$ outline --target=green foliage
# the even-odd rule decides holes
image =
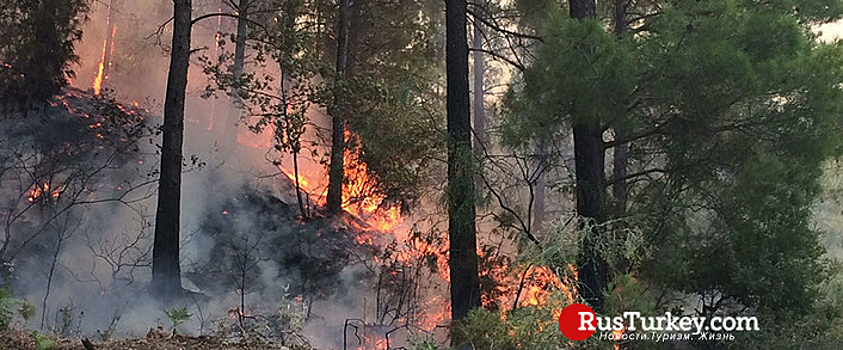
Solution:
[[[112,317],[108,327],[107,327],[105,331],[98,332],[100,339],[104,342],[109,340],[113,337],[115,333],[120,320],[120,315],[116,314]]]
[[[607,297],[607,308],[683,308],[683,302],[655,305],[650,298],[636,299],[642,285],[663,290],[685,302],[701,300],[704,317],[716,313],[757,316],[768,330],[788,334],[789,339],[804,339],[831,331],[824,325],[839,324],[840,315],[819,311],[828,307],[828,284],[836,270],[827,258],[813,220],[815,205],[822,192],[820,181],[827,159],[839,156],[843,147],[839,133],[843,125],[843,43],[818,43],[810,25],[838,18],[843,14],[842,2],[821,0],[759,2],[742,0],[677,0],[660,2],[658,13],[645,6],[633,10],[652,14],[634,26],[635,35],[615,35],[597,21],[573,21],[561,14],[549,17],[545,38],[536,59],[507,94],[504,105],[504,145],[528,150],[536,139],[548,142],[568,138],[573,122],[598,123],[608,131],[604,137],[632,145],[628,172],[646,174],[629,179],[630,206],[621,219],[601,224],[599,244],[616,276]],[[571,262],[583,235],[572,233],[551,241],[541,254],[550,261]],[[746,336],[733,348],[781,348],[767,341],[781,338],[765,331],[764,336]]]
[[[193,315],[187,311],[187,307],[183,307],[179,308],[175,308],[163,310],[172,324],[172,328],[174,329],[190,319]]]
[[[289,286],[285,286],[279,308],[279,315],[277,329],[279,341],[283,345],[288,345],[299,344],[303,338],[303,332],[309,311],[307,305],[299,299],[294,297],[289,294]]]
[[[429,0],[365,2],[352,6],[347,75],[339,84],[334,82],[336,56],[335,27],[325,31],[309,22],[315,16],[325,23],[336,23],[336,3],[320,1],[310,2],[278,0],[261,3],[262,10],[253,9],[252,20],[264,25],[252,29],[248,42],[255,69],[235,78],[232,52],[226,49],[234,39],[230,36],[222,36],[220,42],[223,49],[219,57],[200,57],[205,73],[211,77],[213,83],[206,87],[205,98],[221,91],[243,103],[244,119],[250,120],[250,128],[257,132],[271,127],[275,132],[275,150],[296,155],[311,153],[318,157],[319,146],[329,143],[329,133],[323,134],[310,118],[320,105],[330,114],[338,110],[334,94],[341,94],[346,125],[354,136],[348,138],[348,149],[359,158],[346,160],[351,167],[365,162],[371,180],[359,197],[385,196],[384,205],[401,204],[405,210],[417,204],[424,187],[435,183],[436,160],[444,150],[440,132],[444,108],[439,90],[442,20],[438,2]],[[305,134],[315,131],[323,140],[305,140]],[[282,78],[262,72],[280,70]]]
[[[23,1],[5,1],[0,4],[0,24],[4,29],[4,34],[0,40],[0,102],[16,102],[26,104],[45,101],[67,84],[67,79],[74,76],[72,65],[80,60],[73,49],[82,36],[81,26],[86,21],[89,2],[85,0],[25,0]]]
[[[378,183],[372,187],[373,194],[385,195],[387,203],[401,203],[406,210],[418,204],[419,197],[427,186],[437,183],[434,175],[439,170],[435,161],[444,151],[442,139],[443,103],[439,89],[442,67],[440,61],[443,54],[440,35],[444,30],[438,1],[427,0],[391,1],[355,3],[350,28],[349,59],[347,76],[339,87],[329,84],[324,86],[317,101],[331,111],[336,109],[333,93],[335,88],[341,89],[346,115],[347,126],[357,137],[351,140],[349,147],[359,153],[361,162],[365,162],[371,177]]]
[[[15,298],[7,288],[0,288],[0,331],[10,326],[14,318],[18,316],[25,320],[28,320],[35,316],[36,311],[34,305],[26,301]]]
[[[55,342],[47,336],[34,330],[33,335],[35,339],[36,349],[39,350],[49,350],[54,348]]]
[[[634,56],[632,43],[627,40],[619,40],[596,20],[574,20],[558,14],[551,17],[546,27],[548,32],[538,54],[540,59],[523,74],[524,84],[516,86],[507,97],[504,123],[504,144],[513,147],[529,145],[535,137],[549,143],[560,134],[568,123],[579,117],[606,123],[625,113],[635,86],[635,75],[639,69]]]
[[[416,339],[411,339],[410,342],[411,346],[410,349],[415,350],[438,350],[440,349],[436,343],[435,340],[427,337]]]
[[[434,159],[438,153],[444,151],[437,129],[441,114],[430,111],[437,109],[436,102],[427,99],[433,96],[423,96],[430,91],[423,91],[426,81],[412,81],[413,78],[405,75],[393,81],[393,77],[386,78],[368,75],[353,77],[347,84],[352,106],[348,119],[349,126],[358,137],[349,140],[348,148],[359,153],[359,162],[365,162],[372,178],[376,180],[376,186],[372,186],[373,192],[385,195],[388,202],[404,204],[405,208],[410,208],[418,204],[422,188],[432,184],[433,175],[438,170]]]
[[[462,332],[467,342],[473,345],[474,349],[498,349],[502,350],[529,349],[552,349],[566,344],[570,346],[572,342],[563,336],[559,329],[549,308],[540,309],[533,307],[528,307],[509,312],[504,315],[500,313],[482,310],[473,310],[457,327],[456,332]]]
[[[67,303],[58,310],[53,331],[56,336],[67,338],[73,336],[74,327],[78,328],[81,323],[81,314],[78,321],[75,316],[77,309],[72,299],[68,299]]]

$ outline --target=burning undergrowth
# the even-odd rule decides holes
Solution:
[[[244,191],[209,209],[198,240],[210,242],[211,246],[206,262],[197,267],[195,271],[187,276],[202,290],[217,295],[232,291],[242,294],[270,295],[289,285],[288,292],[302,297],[310,303],[317,299],[328,297],[343,290],[340,275],[347,266],[353,262],[354,256],[371,255],[374,247],[357,244],[356,234],[333,218],[317,216],[304,221],[299,218],[295,204],[288,203],[270,193],[251,190]]]
[[[296,308],[312,333],[319,332],[318,341],[321,346],[339,347],[344,339],[349,344],[358,344],[365,348],[382,348],[390,335],[393,342],[408,339],[408,333],[430,332],[447,320],[446,288],[439,276],[443,257],[445,249],[417,231],[410,233],[406,241],[398,241],[392,232],[381,232],[360,217],[347,212],[334,216],[321,215],[319,206],[309,218],[302,220],[292,196],[293,188],[286,188],[291,193],[274,193],[243,187],[223,201],[209,208],[199,232],[191,238],[197,246],[205,246],[207,260],[195,262],[193,271],[186,274],[185,280],[208,298],[205,302],[216,305],[216,311],[228,309],[230,330],[228,336],[240,337],[243,329],[263,329],[259,337],[277,339],[292,336],[283,332],[294,328],[288,314],[277,312],[279,305]],[[294,183],[283,177],[284,182]]]
[[[32,260],[35,265],[49,259],[43,255],[56,251],[58,242],[68,239],[81,228],[92,228],[85,221],[93,218],[80,209],[95,204],[122,204],[142,197],[149,174],[139,166],[143,164],[142,141],[154,133],[144,117],[145,112],[137,108],[123,106],[107,96],[94,96],[87,92],[68,87],[64,92],[39,108],[19,114],[6,114],[7,118],[0,120],[0,185],[2,207],[8,215],[4,215],[2,244],[0,248],[0,260],[10,268]],[[9,277],[8,270],[4,277]]]
[[[193,201],[186,205],[183,243],[183,286],[196,293],[181,303],[195,316],[178,330],[193,334],[210,334],[216,329],[223,338],[254,338],[301,345],[309,341],[318,347],[376,349],[400,346],[413,336],[445,338],[450,317],[448,290],[449,277],[447,236],[435,214],[407,213],[378,190],[378,182],[355,149],[346,150],[342,214],[326,215],[323,171],[313,170],[298,173],[286,170],[279,162],[263,164],[279,173],[259,185],[231,173],[206,174],[210,179],[203,191],[186,191]],[[2,121],[9,138],[2,143],[8,167],[2,178],[4,204],[15,211],[4,237],[0,258],[11,270],[4,275],[12,288],[28,300],[36,300],[42,328],[60,335],[91,335],[108,328],[120,335],[136,335],[162,322],[165,307],[145,297],[149,271],[151,238],[149,204],[154,197],[155,129],[147,111],[122,105],[107,96],[70,88],[40,113]],[[550,289],[559,288],[555,276],[536,266],[513,277],[512,261],[498,244],[483,243],[480,253],[485,307],[500,309],[543,304]],[[73,324],[58,325],[69,314]],[[297,193],[305,195],[303,212]],[[204,171],[193,171],[194,180]],[[94,316],[82,319],[81,311]],[[32,118],[41,118],[41,123],[31,123]],[[100,297],[89,301],[93,292]]]

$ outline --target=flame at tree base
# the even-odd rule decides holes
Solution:
[[[438,292],[423,296],[414,321],[418,327],[429,332],[448,324],[450,317],[450,305],[447,295],[447,287],[450,282],[447,240],[440,237],[439,243],[423,238],[414,225],[408,224],[399,205],[389,202],[388,198],[378,190],[378,182],[356,148],[351,148],[344,151],[344,171],[345,177],[342,194],[342,208],[347,215],[343,216],[345,224],[355,228],[354,239],[358,245],[390,250],[390,260],[410,266],[415,262],[423,261],[425,266],[430,267],[435,280],[428,283],[441,286]],[[544,308],[549,302],[553,293],[562,292],[565,303],[573,303],[577,298],[576,286],[577,272],[573,265],[569,265],[564,276],[557,276],[552,269],[546,266],[532,266],[525,270],[501,265],[498,271],[491,272],[491,277],[502,287],[495,293],[497,300],[484,300],[484,305],[495,303],[500,306],[502,318],[506,318],[507,310],[513,307],[529,307]],[[309,206],[325,206],[328,180],[326,173],[300,172],[296,173],[283,165],[276,165],[292,184],[304,193]],[[272,133],[265,130],[261,134],[239,135],[238,140],[241,145],[256,148],[269,148],[271,139],[266,136]],[[366,341],[366,348],[386,348],[375,338]],[[351,131],[346,131],[346,139],[352,144],[359,143],[359,139]],[[374,263],[382,265],[390,263],[377,255],[373,257]],[[555,306],[553,313],[557,314],[562,311]],[[479,248],[478,255],[482,256],[484,252]]]

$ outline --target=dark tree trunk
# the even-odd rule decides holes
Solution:
[[[570,17],[575,19],[596,18],[596,2],[593,0],[569,0],[570,12]]]
[[[180,207],[183,137],[184,131],[184,115],[185,95],[189,62],[191,26],[191,0],[174,0],[174,20],[171,56],[164,108],[163,143],[161,157],[161,169],[159,183],[159,190],[154,237],[152,276],[152,291],[156,296],[169,299],[181,293],[179,253]]]
[[[480,306],[480,298],[476,248],[474,165],[471,142],[471,124],[469,99],[467,25],[467,9],[466,0],[446,0],[446,31],[447,111],[448,149],[448,191],[449,213],[450,268],[452,319],[458,321],[464,318],[470,310]],[[452,343],[460,343],[452,335]]]
[[[594,240],[601,239],[599,230],[595,225],[600,224],[605,218],[604,207],[605,157],[601,123],[597,120],[590,116],[575,116],[573,126],[575,158],[577,197],[576,201],[578,214],[591,223],[582,226],[591,228],[590,232],[584,233],[591,236],[583,240],[583,244],[578,262],[580,285],[580,293],[595,309],[601,309],[604,303],[603,292],[606,286],[608,277],[607,266]],[[578,19],[594,18],[596,14],[596,5],[594,0],[570,0],[570,17]]]
[[[344,172],[345,130],[344,112],[345,112],[342,87],[347,62],[349,15],[349,0],[340,0],[337,34],[337,53],[335,89],[334,94],[335,103],[332,119],[332,143],[329,170],[329,183],[326,202],[328,213],[339,213],[342,209],[342,186],[344,178]]]
[[[627,8],[628,0],[615,0],[614,3],[613,15],[614,27],[614,31],[616,35],[621,36],[626,32],[627,22],[626,18],[627,14]]]
[[[238,13],[237,24],[237,30],[235,40],[235,49],[233,67],[233,73],[235,77],[239,79],[242,75],[244,70],[245,54],[246,41],[248,33],[249,0],[240,0],[237,9]]]
[[[600,239],[600,231],[595,225],[602,223],[604,219],[604,150],[602,138],[602,131],[598,123],[590,122],[580,122],[573,126],[575,158],[577,197],[576,203],[578,214],[586,220],[592,221],[582,226],[591,228],[589,232],[584,233],[592,236],[584,239],[578,264],[580,285],[580,295],[594,307],[601,308],[604,302],[602,292],[606,286],[607,274],[605,262],[595,242]]]

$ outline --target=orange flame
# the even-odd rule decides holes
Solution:
[[[35,202],[36,200],[40,198],[44,195],[48,195],[54,200],[59,198],[61,194],[61,188],[50,190],[50,184],[45,182],[43,185],[33,185],[33,187],[27,191],[27,201],[31,203]]]
[[[112,25],[111,37],[112,39],[109,48],[108,38],[104,39],[101,59],[99,63],[96,75],[93,82],[94,95],[100,95],[103,82],[109,79],[109,76],[105,74],[106,68],[112,67],[112,59],[115,48],[115,44],[113,39],[116,35],[117,29],[117,25]]]
[[[94,95],[99,95],[101,91],[102,81],[103,83],[104,66],[104,62],[101,61],[99,64],[97,74],[94,79],[93,84]]]
[[[361,158],[360,149],[350,148],[344,152],[344,170],[345,178],[342,194],[342,209],[350,215],[346,222],[358,229],[354,239],[358,244],[372,246],[385,242],[380,237],[391,238],[407,247],[393,252],[392,256],[399,262],[410,262],[423,257],[431,257],[441,281],[450,283],[447,243],[441,244],[426,241],[413,234],[411,229],[405,225],[400,206],[392,203],[379,191],[377,178],[371,175],[371,169]],[[577,293],[574,281],[578,278],[576,269],[572,264],[566,276],[558,276],[548,266],[533,266],[525,279],[517,305],[521,307],[546,307],[555,291],[562,291],[569,302],[575,302]],[[298,182],[300,188],[314,204],[325,205],[328,179],[325,173],[300,172],[296,174],[279,164],[280,171],[293,183]],[[450,319],[449,301],[446,295],[428,295],[421,303],[423,312],[418,315],[416,321],[421,328],[430,331]],[[510,307],[516,302],[514,298],[520,283],[520,275],[504,266],[497,271],[488,272],[495,278],[504,278],[499,291],[507,300],[493,300],[500,305]],[[248,139],[244,132],[240,134],[238,140],[242,144],[254,147],[269,147],[270,141],[249,131]],[[345,134],[349,144],[359,143],[358,136],[347,130]],[[367,349],[374,348],[375,343],[367,343]],[[562,311],[554,307],[553,313],[557,315]]]

